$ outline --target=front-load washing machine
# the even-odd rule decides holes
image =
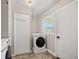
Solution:
[[[1,39],[1,59],[7,59],[11,59],[11,53],[9,56],[10,50],[9,49],[10,47],[8,43],[9,40],[7,39]],[[10,55],[10,58],[9,57]]]
[[[46,42],[45,35],[41,33],[33,33],[32,36],[32,51],[35,53],[45,52],[46,50]]]

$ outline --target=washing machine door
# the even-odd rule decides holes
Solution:
[[[5,58],[7,49],[6,47],[2,52],[1,50],[1,59],[6,59],[6,56]]]
[[[36,41],[36,43],[37,47],[41,47],[40,48],[44,46],[45,44],[45,39],[42,37],[38,37]]]
[[[11,46],[8,46],[8,50],[6,52],[5,58],[8,59],[12,59],[12,58],[11,54],[12,56],[11,51]]]

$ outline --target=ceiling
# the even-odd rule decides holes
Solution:
[[[32,6],[31,7],[33,15],[37,16],[40,15],[46,11],[50,8],[55,4],[57,4],[55,3],[59,0],[32,0]],[[28,0],[15,0],[16,4],[20,4],[27,5],[26,2]]]
[[[43,13],[54,5],[57,1],[58,0],[33,0],[32,8],[33,14],[34,15],[39,15]]]

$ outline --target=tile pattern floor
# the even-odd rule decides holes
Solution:
[[[44,52],[36,54],[32,53],[28,53],[22,54],[12,57],[12,59],[57,59],[55,57],[48,52]]]

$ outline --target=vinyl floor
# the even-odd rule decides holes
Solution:
[[[29,53],[26,53],[22,54],[12,57],[12,59],[56,59],[53,55],[46,51],[47,52],[42,52],[37,54],[31,53],[33,52]]]

